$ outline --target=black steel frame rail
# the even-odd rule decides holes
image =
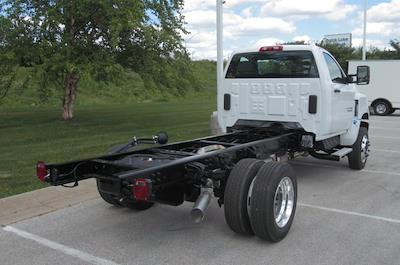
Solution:
[[[255,156],[263,154],[269,154],[283,150],[287,151],[289,144],[289,138],[296,136],[298,132],[285,130],[281,132],[261,130],[238,131],[217,136],[206,137],[187,141],[153,147],[121,153],[57,164],[48,164],[46,166],[50,173],[47,182],[53,185],[62,185],[89,178],[107,178],[115,180],[131,182],[134,178],[143,177],[151,178],[152,174],[197,162],[206,161],[209,159],[217,159],[228,154],[237,154],[240,158],[240,151],[251,149],[257,149]],[[135,168],[128,165],[122,165],[113,162],[129,156],[136,156],[140,157],[148,155],[163,156],[172,161],[146,168]],[[206,146],[215,144],[224,146],[225,149],[210,152],[203,154],[198,154],[193,150]]]

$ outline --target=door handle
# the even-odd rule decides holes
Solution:
[[[341,93],[341,90],[339,89],[334,89],[334,93]]]

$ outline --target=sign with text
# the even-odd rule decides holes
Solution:
[[[350,33],[342,33],[344,34],[339,34],[325,35],[323,41],[324,44],[333,44],[342,45],[347,47],[351,47],[352,45],[352,34]]]

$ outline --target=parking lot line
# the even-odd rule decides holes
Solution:
[[[390,137],[377,135],[373,135],[371,136],[370,137],[370,138],[383,139],[395,139],[400,140],[400,137]]]
[[[397,121],[392,120],[388,121],[389,120],[378,120],[372,119],[374,120],[369,120],[370,125],[372,123],[388,123],[399,124],[399,122]]]
[[[330,168],[334,168],[339,169],[344,168],[343,166],[339,166],[327,165],[317,163],[301,162],[290,162],[295,165],[300,165],[317,167]],[[400,173],[385,171],[381,171],[364,169],[363,170],[357,171],[352,171],[355,172],[363,172],[374,173],[378,174],[391,175],[400,176]]]
[[[36,242],[43,246],[53,249],[73,257],[78,258],[86,262],[97,265],[120,265],[115,262],[94,256],[90,254],[58,243],[36,235],[30,233],[11,226],[5,226],[2,230],[13,233],[23,238],[31,240]]]
[[[374,149],[370,151],[375,152],[383,152],[392,153],[396,153],[400,154],[400,151],[393,150],[381,149]]]
[[[367,218],[376,220],[388,222],[393,223],[400,224],[400,220],[389,218],[377,216],[366,214],[355,212],[338,209],[325,207],[313,205],[302,203],[298,203],[299,206],[304,207],[316,209],[326,211],[338,213],[348,215]]]
[[[384,127],[380,127],[372,126],[374,127],[370,127],[370,129],[374,129],[385,130],[393,131],[394,130],[400,130],[400,128],[394,128]]]

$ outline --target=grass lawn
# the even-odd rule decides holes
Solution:
[[[217,108],[214,101],[199,100],[199,101],[160,103],[146,103],[127,105],[82,106],[77,108],[75,113],[76,117],[73,121],[66,122],[61,120],[61,108],[40,108],[10,109],[0,111],[0,198],[40,188],[47,186],[37,181],[35,167],[37,160],[43,160],[49,163],[60,162],[99,155],[103,154],[110,146],[125,142],[133,136],[150,136],[163,129],[169,134],[171,142],[204,136],[208,135],[210,114]]]

